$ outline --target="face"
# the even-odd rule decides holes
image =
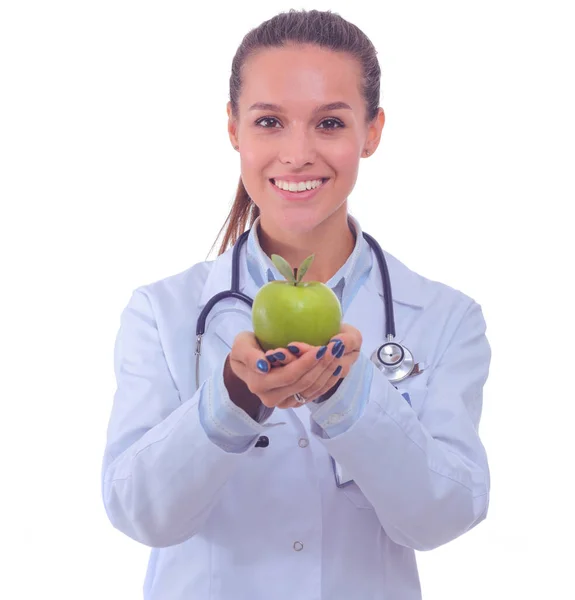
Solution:
[[[343,216],[346,223],[347,199],[356,182],[360,160],[367,148],[372,155],[379,142],[384,121],[383,109],[370,124],[366,123],[366,104],[361,92],[361,65],[349,55],[311,46],[266,49],[247,60],[244,66],[238,118],[234,118],[228,105],[230,139],[233,145],[239,145],[242,178],[245,188],[260,210],[262,227],[272,235],[309,233],[322,224]],[[293,183],[304,182],[310,190],[300,194],[279,190],[277,182]]]

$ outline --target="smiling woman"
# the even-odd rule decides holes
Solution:
[[[145,588],[145,600],[303,598],[323,600],[376,599],[419,600],[421,596],[414,550],[430,550],[470,530],[486,516],[489,494],[489,469],[477,431],[490,353],[480,306],[464,294],[420,276],[383,251],[348,212],[347,200],[355,185],[361,159],[377,151],[386,117],[379,103],[380,70],[374,46],[360,29],[332,12],[290,11],[268,20],[246,35],[232,63],[227,127],[230,141],[241,157],[241,177],[218,258],[136,290],[123,316],[116,347],[117,389],[104,463],[103,490],[108,515],[117,528],[153,548]],[[394,344],[396,322],[400,338]]]
[[[332,253],[320,253],[312,268],[309,278],[326,281],[344,262],[354,245],[354,237],[347,224],[347,199],[355,185],[361,156],[369,149],[374,150],[378,146],[384,121],[383,109],[370,110],[362,91],[362,66],[354,55],[327,47],[293,42],[246,55],[240,73],[240,89],[231,89],[231,99],[228,105],[230,141],[241,153],[242,172],[237,197],[237,204],[257,206],[263,247],[267,253],[280,253],[291,264],[297,264],[328,239],[341,239],[341,246]],[[232,221],[229,228],[232,235],[238,225]],[[269,185],[280,180],[281,185]]]

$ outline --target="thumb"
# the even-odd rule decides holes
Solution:
[[[253,333],[249,331],[243,331],[236,335],[232,349],[233,359],[243,364],[248,370],[260,374],[264,374],[270,371],[271,366],[266,356],[257,339]]]

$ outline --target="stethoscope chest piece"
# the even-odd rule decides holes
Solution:
[[[414,372],[415,364],[412,353],[404,346],[394,341],[388,341],[374,351],[371,357],[372,362],[384,373],[391,383],[396,383],[402,381],[407,378]]]

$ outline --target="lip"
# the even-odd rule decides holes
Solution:
[[[296,182],[296,183],[308,181],[321,180],[330,179],[326,177],[319,175],[313,175],[308,174],[304,175],[289,175],[280,175],[270,178],[276,181],[278,180],[290,182]]]
[[[292,192],[280,189],[270,179],[269,183],[273,190],[281,197],[289,201],[302,201],[311,199],[324,188],[329,181],[329,178],[324,178],[318,177],[315,179],[321,179],[325,181],[317,188],[299,192]],[[289,181],[286,179],[277,178],[283,181]],[[306,179],[302,181],[309,180]]]

